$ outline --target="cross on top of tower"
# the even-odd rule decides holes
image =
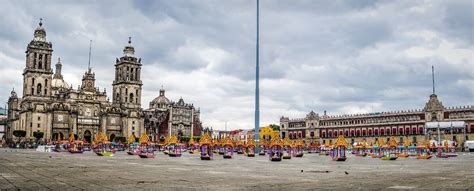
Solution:
[[[42,26],[42,18],[40,18],[39,26]]]
[[[129,37],[128,43],[131,44],[131,37]]]

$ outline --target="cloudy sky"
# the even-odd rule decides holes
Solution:
[[[443,1],[370,1],[260,0],[261,59],[261,124],[278,123],[280,116],[302,117],[311,110],[321,113],[326,109],[329,115],[413,109],[422,109],[431,92],[431,64],[436,68],[436,92],[445,106],[472,105],[474,101],[473,3],[469,0]],[[6,102],[11,89],[22,90],[22,71],[25,66],[25,50],[41,17],[47,32],[47,40],[53,43],[53,61],[60,57],[63,64],[63,73],[67,82],[77,88],[87,67],[89,40],[93,40],[92,55],[92,67],[96,74],[97,84],[101,89],[106,88],[110,97],[115,58],[121,56],[123,48],[130,35],[136,50],[136,55],[142,58],[143,107],[148,109],[148,103],[157,96],[161,85],[165,87],[167,97],[173,100],[183,99],[201,108],[201,117],[204,124],[222,130],[227,120],[229,129],[244,128],[253,128],[255,78],[255,55],[256,5],[255,0],[135,1],[2,1],[0,16],[0,99]]]

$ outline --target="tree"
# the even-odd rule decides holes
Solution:
[[[120,136],[116,136],[114,139],[115,142],[118,142],[127,143],[127,141],[126,137]]]
[[[14,136],[19,138],[19,142],[21,139],[21,137],[25,137],[26,135],[26,131],[22,130],[16,130],[12,132]]]
[[[275,124],[272,124],[271,126],[274,132],[275,131],[280,131],[280,126]]]
[[[186,136],[182,136],[180,141],[183,143],[185,143],[189,142],[190,138],[191,137]]]
[[[43,138],[44,134],[43,132],[37,131],[38,132],[33,132],[33,135],[37,140],[38,143],[39,139]]]
[[[26,135],[26,131],[22,130],[15,130],[14,132],[13,130],[13,135],[16,137],[25,137]]]

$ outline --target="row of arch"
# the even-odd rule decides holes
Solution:
[[[125,96],[123,101],[127,103],[139,103],[138,89],[137,91],[136,89],[136,94],[132,93],[128,93],[128,88],[125,89],[125,95],[127,96]],[[117,91],[115,98],[116,101],[119,102],[121,101],[120,93],[118,92]]]
[[[354,125],[363,124],[380,123],[391,122],[410,121],[417,121],[422,119],[425,118],[419,115],[410,115],[408,116],[392,116],[376,118],[363,119],[351,120],[345,120],[325,121],[321,122],[321,125],[324,126],[347,125]]]
[[[334,138],[340,136],[338,135],[343,135],[346,137],[350,137],[371,136],[382,136],[387,135],[385,136],[394,135],[408,135],[421,134],[425,133],[423,127],[411,127],[413,128],[408,127],[404,128],[400,127],[401,128],[389,128],[361,129],[353,129],[347,130],[349,129],[341,130],[328,130],[330,131],[324,130],[320,130],[320,137],[325,138]]]
[[[138,67],[128,67],[128,66],[126,67],[125,68],[119,67],[116,71],[116,80],[134,81],[136,81],[140,80],[140,68]],[[126,70],[122,71],[122,69],[124,69],[126,68]]]
[[[37,96],[47,95],[48,93],[48,87],[47,89],[48,83],[48,79],[45,79],[44,82],[45,86],[43,90],[43,84],[41,83],[37,83],[35,86],[35,78],[32,78],[31,80],[31,84],[30,95],[39,95]],[[36,90],[35,88],[36,86]]]
[[[48,54],[39,54],[35,52],[33,55],[33,68],[36,69],[48,69]],[[44,62],[44,66],[43,68],[43,64]]]

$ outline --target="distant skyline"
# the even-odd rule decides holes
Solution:
[[[329,115],[350,114],[415,109],[422,109],[432,92],[431,65],[435,65],[436,83],[436,93],[445,106],[474,105],[474,95],[473,2],[468,0],[452,1],[316,1],[260,0],[260,116],[261,126],[279,122],[280,116],[303,117],[312,110],[321,115],[325,109]],[[25,50],[41,17],[47,33],[47,40],[53,43],[53,64],[60,56],[65,80],[76,89],[88,65],[89,41],[93,40],[91,66],[96,75],[96,84],[102,91],[105,87],[111,98],[115,58],[120,57],[130,35],[137,56],[142,58],[142,76],[143,84],[142,107],[146,109],[152,99],[159,95],[159,89],[163,86],[169,99],[176,101],[181,97],[187,102],[201,108],[201,117],[204,126],[211,126],[215,129],[224,130],[226,120],[228,129],[250,129],[254,127],[255,55],[256,0],[214,1],[209,0],[183,1],[72,1],[19,1],[2,1],[3,10],[0,14],[0,85],[1,91],[0,100],[6,102],[13,87],[22,96],[22,72],[25,65]]]

